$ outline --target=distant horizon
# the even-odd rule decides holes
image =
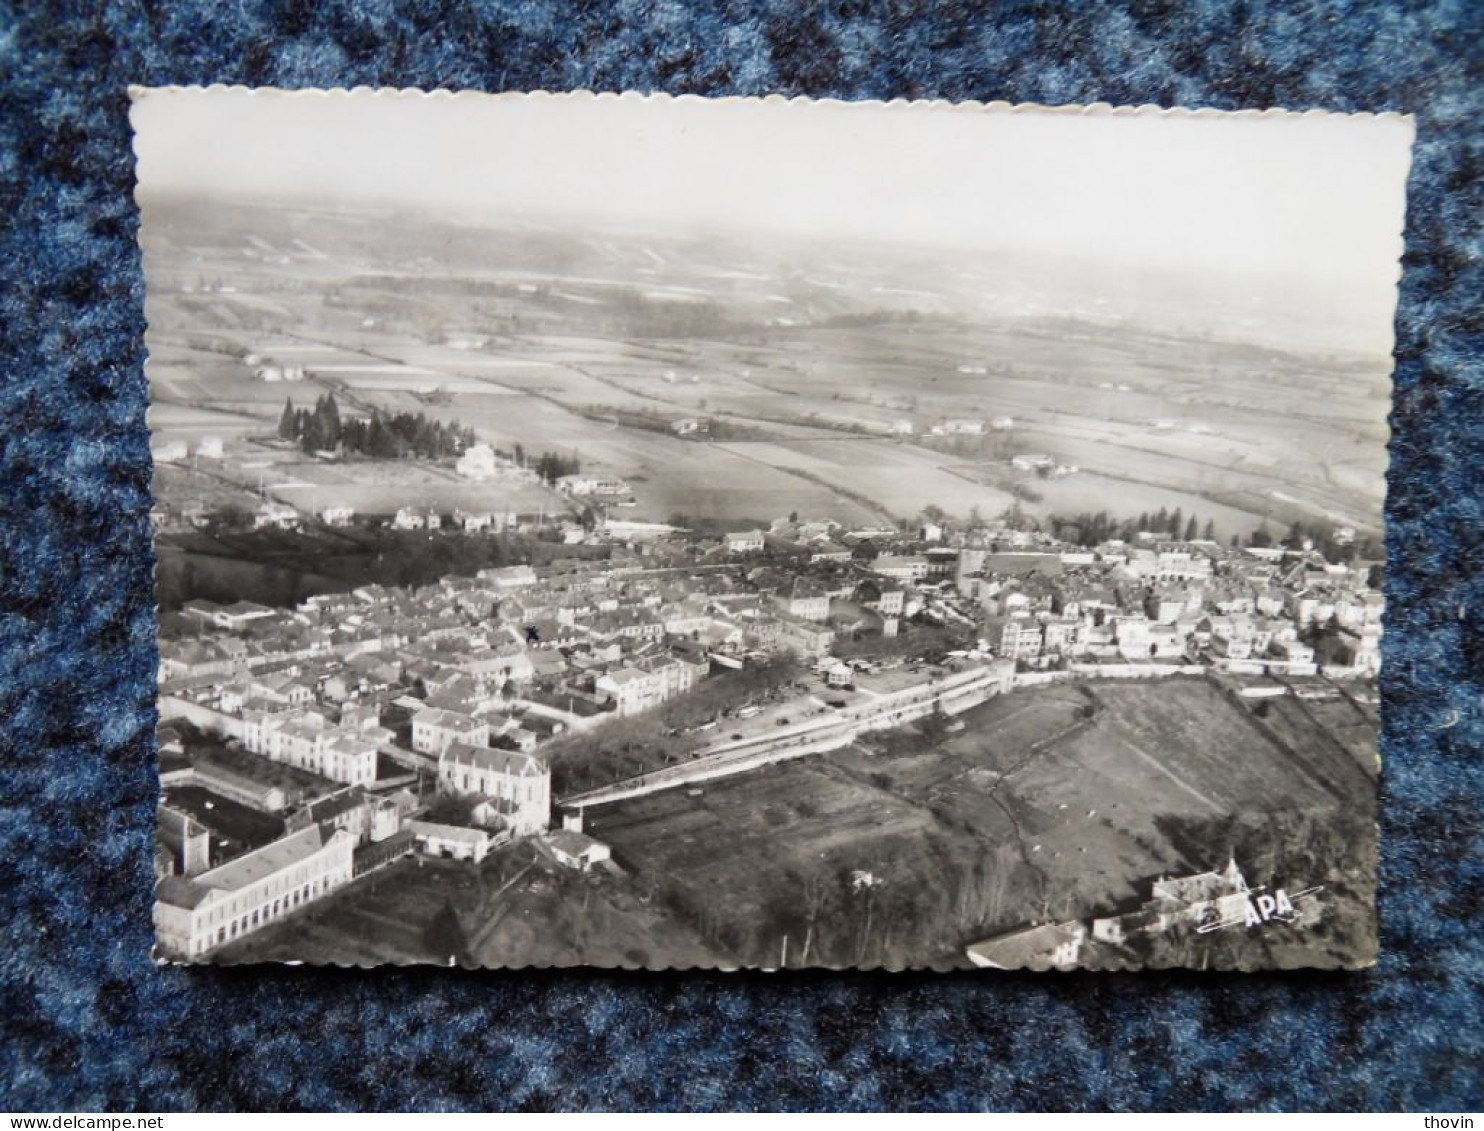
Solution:
[[[824,239],[724,228],[680,232],[652,222],[587,219],[581,226],[571,214],[531,207],[502,217],[476,213],[431,212],[406,202],[329,203],[311,196],[259,193],[222,194],[208,189],[183,186],[139,186],[138,202],[168,211],[173,206],[234,208],[346,217],[355,216],[409,219],[429,225],[489,234],[514,231],[550,233],[573,239],[597,236],[704,244],[749,245],[753,251],[785,252],[885,251],[902,261],[948,255],[947,249],[875,239],[868,235]],[[1206,323],[1196,332],[1202,337],[1235,345],[1252,345],[1294,355],[1333,355],[1357,361],[1390,362],[1390,341],[1368,347],[1344,341],[1299,341],[1280,333],[1257,334],[1230,324]],[[1118,324],[1165,336],[1181,333],[1175,325],[1143,313],[1097,313],[1067,303],[1031,312],[993,314],[996,320],[1027,321],[1064,319],[1090,325]],[[998,249],[951,252],[954,263],[974,258],[1006,266],[1049,265],[1067,272],[1110,271],[1109,265],[1068,252],[1057,254]],[[1133,273],[1140,280],[1209,288],[1214,281],[1257,288],[1272,280],[1256,274],[1142,267]],[[920,316],[982,322],[985,314],[960,311],[915,311]],[[882,308],[881,314],[901,317],[908,311]],[[937,292],[943,298],[963,294],[946,287]],[[450,269],[450,277],[468,272]]]
[[[1401,255],[1405,181],[1413,124],[1397,116],[1179,114],[933,105],[535,95],[528,98],[380,92],[288,92],[215,89],[138,91],[132,110],[141,193],[194,189],[208,198],[289,199],[327,209],[405,208],[463,223],[513,216],[567,218],[592,227],[656,229],[677,235],[735,232],[814,241],[864,239],[887,247],[1039,257],[1198,279],[1231,278],[1235,302],[1256,296],[1279,312],[1289,290],[1303,308],[1332,288],[1334,297],[1299,323],[1317,340],[1389,353]]]

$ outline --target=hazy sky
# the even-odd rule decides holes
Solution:
[[[1080,114],[958,107],[578,96],[511,97],[259,92],[218,88],[205,91],[149,91],[133,107],[141,189],[398,204],[463,213],[577,214],[600,223],[766,230],[803,237],[862,237],[927,245],[1053,255],[1185,272],[1210,269],[1364,290],[1388,335],[1400,254],[1412,122],[1398,117]]]

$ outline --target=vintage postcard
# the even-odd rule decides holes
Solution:
[[[1406,117],[617,96],[254,91],[213,87],[133,92],[146,295],[159,637],[160,796],[155,921],[160,961],[668,968],[1356,968],[1374,963],[1384,498],[1394,314],[1413,123]]]

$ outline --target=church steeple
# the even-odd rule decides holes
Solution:
[[[1229,856],[1229,862],[1223,873],[1223,879],[1235,891],[1245,890],[1246,886],[1245,879],[1235,860],[1234,850]]]

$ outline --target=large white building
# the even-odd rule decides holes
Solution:
[[[608,695],[614,701],[619,717],[629,717],[641,713],[691,689],[697,679],[705,674],[707,665],[695,664],[671,655],[649,656],[603,675],[596,682],[597,690]]]
[[[543,758],[528,752],[454,743],[440,755],[438,771],[439,789],[445,793],[478,795],[489,800],[505,824],[518,836],[534,835],[545,831],[550,821],[550,769]]]
[[[355,837],[344,831],[327,832],[317,823],[192,878],[168,875],[157,886],[153,917],[160,948],[176,957],[195,958],[214,948],[254,932],[351,881]]]
[[[312,773],[351,785],[372,785],[376,778],[378,747],[374,732],[349,726],[329,726],[322,715],[312,711],[271,714],[247,710],[242,717],[241,734],[244,745],[249,751]]]

